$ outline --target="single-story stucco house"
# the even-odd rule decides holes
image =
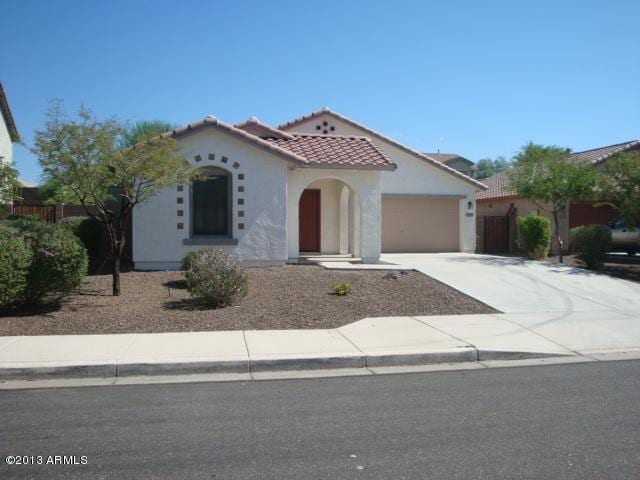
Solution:
[[[353,255],[365,262],[377,262],[381,252],[436,252],[451,251],[474,252],[476,248],[475,215],[476,193],[487,188],[483,184],[436,160],[326,108],[273,128],[253,118],[234,126],[211,116],[168,133],[178,140],[181,150],[192,166],[203,170],[207,178],[193,183],[166,189],[133,211],[133,260],[137,269],[176,269],[185,254],[194,249],[210,246],[235,254],[249,266],[274,266],[296,261],[305,253]]]
[[[504,253],[517,251],[518,232],[516,226],[516,216],[525,216],[533,213],[546,216],[553,224],[552,215],[532,202],[518,196],[516,192],[509,187],[508,175],[506,171],[484,179],[478,180],[486,185],[487,189],[477,193],[477,250],[482,253]],[[569,231],[574,227],[592,224],[607,224],[619,214],[613,207],[596,202],[575,200],[570,202],[559,214],[559,231],[565,248],[569,248]],[[588,161],[597,168],[603,165],[616,154],[629,151],[640,150],[640,140],[625,142],[573,153],[569,157],[577,161]],[[551,250],[557,253],[557,246],[554,239]]]

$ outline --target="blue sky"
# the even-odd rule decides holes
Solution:
[[[162,119],[182,124],[213,114],[228,122],[237,122],[253,115],[272,125],[327,106],[422,151],[457,152],[475,161],[486,156],[513,155],[526,141],[567,146],[577,151],[640,137],[640,38],[637,33],[640,4],[637,0],[619,1],[385,1],[139,1],[3,1],[0,35],[0,77],[25,144],[31,145],[34,130],[40,127],[50,100],[59,97],[71,113],[83,102],[99,116],[115,115],[125,120]],[[38,182],[40,173],[36,158],[25,147],[16,147],[14,158],[24,180]]]

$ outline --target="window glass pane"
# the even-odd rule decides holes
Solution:
[[[228,176],[224,175],[210,178],[206,180],[194,182],[192,193],[193,233],[197,235],[228,235],[228,206]]]

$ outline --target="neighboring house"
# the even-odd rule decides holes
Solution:
[[[0,155],[3,161],[11,163],[13,162],[13,143],[19,142],[20,138],[5,94],[1,82],[0,85],[0,151]]]
[[[476,169],[475,163],[468,159],[457,154],[451,153],[442,153],[439,152],[435,153],[424,153],[424,155],[428,156],[470,177],[474,176]]]
[[[551,214],[528,200],[519,197],[516,192],[508,188],[508,174],[506,171],[481,180],[488,188],[477,194],[477,250],[483,253],[497,253],[516,252],[517,230],[515,220],[516,216],[525,216],[531,213],[539,213],[552,220]],[[578,226],[592,224],[607,224],[617,215],[617,211],[609,206],[600,206],[590,201],[573,201],[559,214],[560,235],[564,243],[568,248],[570,229]],[[595,166],[602,165],[615,154],[627,151],[640,150],[640,140],[631,141],[571,154],[572,159],[589,161]],[[552,251],[557,250],[553,244]]]
[[[249,266],[267,266],[295,262],[305,253],[350,254],[367,262],[377,262],[381,252],[475,251],[475,195],[486,186],[429,157],[414,150],[326,108],[274,128],[252,118],[234,127],[211,116],[167,133],[177,139],[187,160],[206,175],[206,179],[167,189],[133,211],[133,258],[137,269],[176,269],[187,251],[211,245],[237,255]]]

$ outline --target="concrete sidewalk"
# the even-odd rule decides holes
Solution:
[[[337,329],[325,330],[235,331],[141,334],[11,337],[0,337],[0,379],[63,377],[110,377],[210,373],[242,373],[275,371],[371,367],[483,361],[549,357],[582,357],[600,359],[608,354],[625,351],[640,353],[640,310],[624,312],[594,312],[506,314],[378,318],[368,318]]]

